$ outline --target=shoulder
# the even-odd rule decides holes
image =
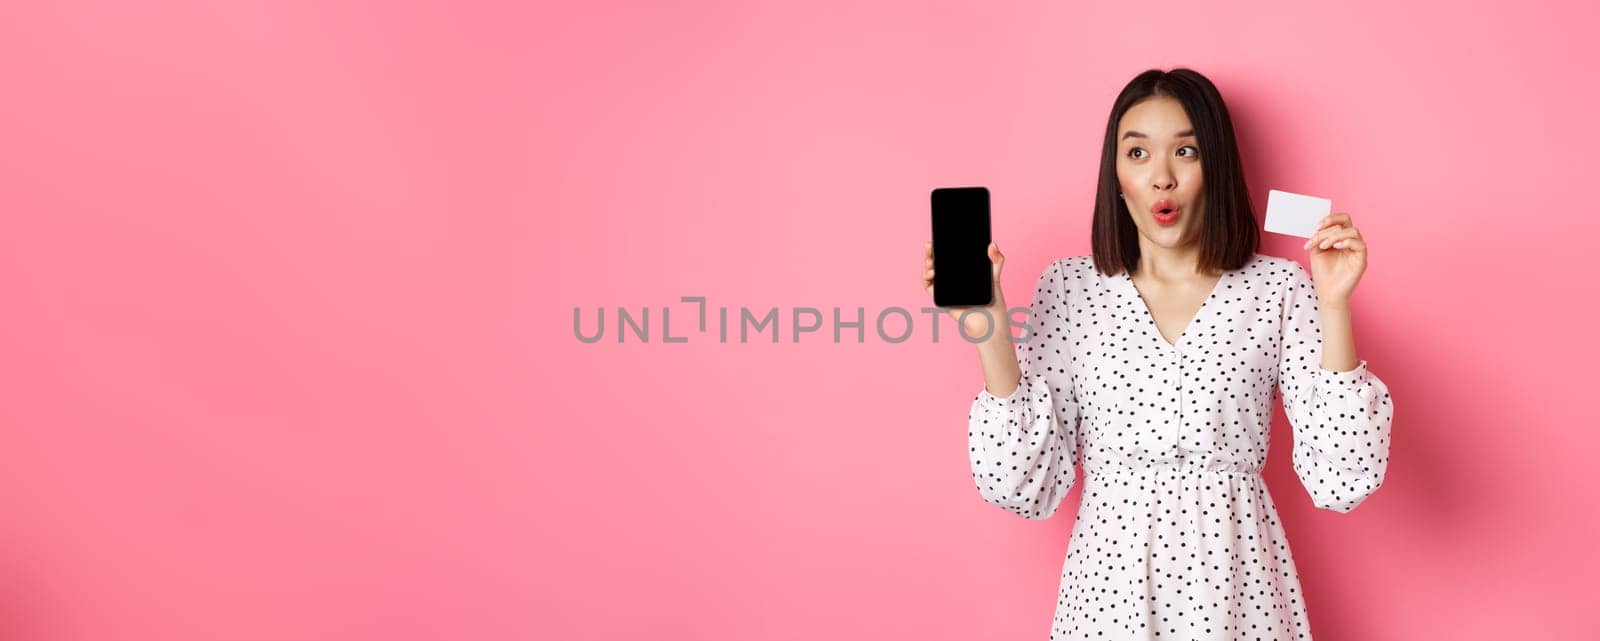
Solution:
[[[1268,284],[1279,287],[1291,285],[1303,280],[1309,282],[1309,275],[1305,268],[1296,260],[1280,257],[1260,254],[1256,254],[1244,270],[1251,279],[1262,281]]]
[[[1314,295],[1314,283],[1307,269],[1298,261],[1288,258],[1257,254],[1246,268],[1247,277],[1257,288],[1282,301],[1290,297]]]
[[[1060,298],[1071,298],[1102,283],[1102,277],[1095,268],[1091,256],[1083,255],[1056,258],[1046,265],[1039,277],[1039,286],[1041,290],[1048,288],[1054,291]]]
[[[1059,257],[1045,267],[1041,279],[1053,279],[1062,283],[1065,288],[1071,289],[1075,286],[1098,279],[1099,275],[1094,266],[1091,255]]]
[[[1078,255],[1058,258],[1052,262],[1052,269],[1058,270],[1065,278],[1079,279],[1096,274],[1091,255]]]

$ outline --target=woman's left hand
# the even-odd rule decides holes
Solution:
[[[1303,248],[1310,250],[1310,265],[1319,303],[1326,305],[1347,305],[1355,287],[1367,265],[1367,246],[1354,226],[1348,213],[1336,212],[1323,219],[1313,237],[1306,242]]]

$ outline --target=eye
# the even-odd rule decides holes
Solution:
[[[1194,150],[1190,157],[1197,156],[1199,151],[1197,147],[1190,145],[1192,146],[1187,146],[1180,148],[1180,152],[1184,149],[1190,149]]]
[[[1137,156],[1133,156],[1134,152],[1141,152],[1145,151],[1141,148],[1136,147],[1131,149],[1128,153],[1128,155],[1137,158]]]

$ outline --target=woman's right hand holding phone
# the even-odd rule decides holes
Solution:
[[[1005,258],[995,242],[988,244],[988,254],[992,268],[992,296],[990,305],[968,314],[972,307],[950,307],[946,309],[957,324],[964,324],[964,337],[970,341],[984,338],[977,344],[988,392],[996,396],[1008,397],[1017,389],[1020,379],[1020,369],[1016,360],[1009,319],[1001,286],[1001,275]],[[922,286],[932,299],[936,275],[933,268],[933,245],[931,240],[926,243]]]
[[[991,304],[981,309],[988,311],[987,315],[978,311],[965,315],[966,336],[976,339],[985,336],[991,317],[997,322],[1005,320],[1004,303],[1000,279],[1005,256],[1000,252],[996,243],[992,242],[988,246],[988,257],[991,263],[992,291]],[[925,244],[925,256],[923,276],[923,287],[932,300],[935,280],[933,253],[933,244],[931,240]],[[967,306],[946,308],[952,318],[961,323],[963,314],[974,307]]]

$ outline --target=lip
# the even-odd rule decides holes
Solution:
[[[1160,199],[1153,204],[1151,208],[1151,213],[1157,223],[1163,225],[1169,225],[1176,222],[1181,212],[1181,208],[1168,199]],[[1170,210],[1165,214],[1161,213],[1162,209]]]

